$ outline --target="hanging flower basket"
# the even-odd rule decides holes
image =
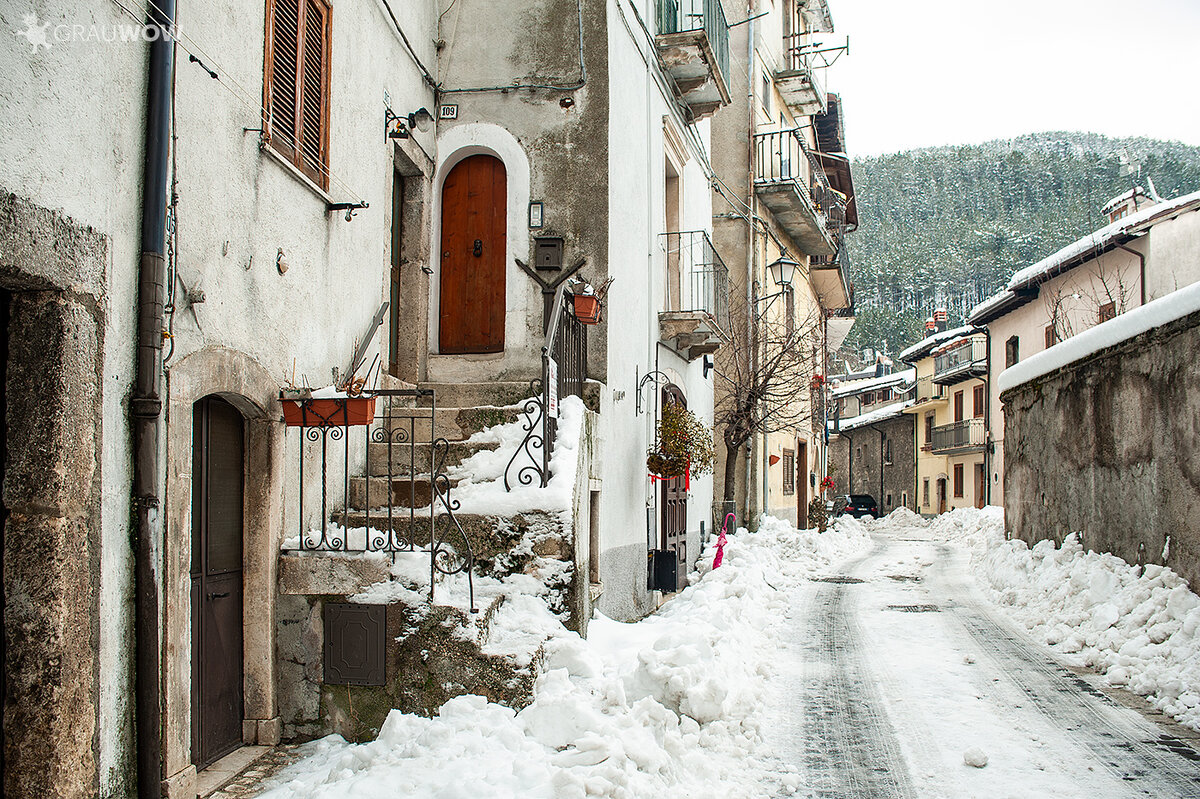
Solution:
[[[573,296],[573,304],[575,316],[582,324],[593,325],[598,323],[600,319],[601,309],[601,304],[599,296],[579,294]]]
[[[690,474],[711,472],[715,459],[712,432],[693,414],[678,403],[668,403],[663,407],[657,427],[655,448],[647,455],[647,468],[654,477],[669,479],[682,476],[690,482]]]
[[[285,425],[292,427],[324,427],[369,425],[375,420],[375,396],[366,396],[327,398],[288,398],[281,396]]]

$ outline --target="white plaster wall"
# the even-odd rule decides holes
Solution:
[[[0,50],[0,161],[5,167],[0,186],[39,205],[59,211],[106,236],[109,248],[105,305],[103,409],[102,514],[99,593],[100,685],[99,752],[102,796],[123,795],[131,789],[132,616],[125,611],[132,603],[132,560],[129,553],[130,448],[124,401],[133,379],[136,275],[139,251],[144,105],[148,46],[143,42],[72,41],[65,26],[80,25],[105,30],[134,23],[114,4],[85,5],[47,0],[17,0],[0,8],[0,29],[8,39]],[[25,30],[24,15],[36,14],[36,25],[46,25],[50,47],[34,53],[28,41],[11,33]]]
[[[648,384],[642,395],[644,410],[640,417],[634,413],[638,377],[658,367],[685,392],[689,409],[711,425],[713,376],[702,377],[702,358],[690,363],[658,344],[658,311],[665,309],[665,257],[660,237],[665,225],[663,115],[673,114],[680,129],[684,126],[661,87],[651,76],[643,53],[654,63],[649,41],[642,35],[626,0],[609,0],[608,15],[610,129],[609,134],[609,273],[616,278],[607,306],[609,383],[602,395],[601,427],[603,444],[602,553],[636,553],[642,562],[648,542],[647,507],[656,500],[656,491],[647,476],[644,459],[653,437],[653,412],[657,391]],[[707,150],[708,123],[698,125],[693,136],[683,132],[689,155],[680,176],[680,230],[711,230],[711,193],[700,155]],[[688,506],[689,556],[699,555],[699,522],[711,527],[712,474],[693,478]],[[647,609],[637,587],[644,586],[644,565],[625,559],[640,571],[633,576],[634,597],[606,590],[598,605],[603,612],[625,616]],[[637,3],[644,19],[653,4]],[[660,531],[655,526],[650,544],[656,548]]]
[[[1149,235],[1149,249],[1147,261],[1147,302],[1151,301],[1200,280],[1200,211],[1193,211],[1154,226]]]

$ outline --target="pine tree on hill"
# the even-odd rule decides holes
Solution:
[[[853,161],[860,228],[847,238],[851,280],[854,286],[857,319],[845,346],[883,348],[895,353],[922,336],[924,319],[937,307],[947,308],[953,324],[959,324],[969,309],[1004,286],[1012,273],[1107,223],[1100,209],[1110,198],[1130,189],[1132,177],[1121,174],[1121,158],[1140,163],[1141,183],[1149,177],[1162,197],[1172,198],[1200,189],[1200,147],[1143,138],[1112,139],[1092,133],[1048,132],[968,146],[928,148]]]

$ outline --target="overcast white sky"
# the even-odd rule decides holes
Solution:
[[[826,37],[829,43],[849,36],[851,49],[828,72],[828,89],[842,94],[848,151],[854,156],[867,156],[925,146],[974,143],[1045,130],[1090,131],[1112,136],[1142,135],[1200,145],[1200,0],[1039,0],[1029,3],[1004,3],[975,0],[926,0],[920,3],[891,0],[829,0],[836,33]]]

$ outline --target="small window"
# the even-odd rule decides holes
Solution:
[[[1019,337],[1015,335],[1006,340],[1005,351],[1005,358],[1006,368],[1010,367],[1019,362]]]
[[[930,505],[930,480],[926,477],[923,481],[922,500],[922,506],[927,507]]]
[[[768,116],[772,116],[772,85],[771,80],[768,74],[764,72],[762,75],[762,80],[761,103]]]
[[[795,478],[796,474],[795,457],[795,451],[788,449],[784,449],[782,457],[783,477],[783,494],[792,496],[795,492]]]
[[[893,507],[893,495],[889,493],[886,496],[886,507],[890,509]]]
[[[974,387],[973,392],[973,409],[975,418],[980,418],[984,416],[985,410],[985,401],[984,386],[981,384]]]
[[[892,438],[885,438],[884,442],[885,454],[885,464],[891,464],[893,456],[892,443]]]
[[[962,464],[955,464],[953,471],[953,496],[961,499],[964,495],[964,469]]]
[[[1116,315],[1115,302],[1109,302],[1100,306],[1098,312],[1098,323],[1103,323],[1115,318]]]
[[[875,396],[874,392],[865,392],[862,396],[862,404],[867,405],[874,404],[875,400]]]
[[[935,417],[935,413],[929,413],[925,415],[925,444],[931,446],[933,442],[933,434]]]
[[[1045,327],[1044,331],[1045,343],[1045,348],[1050,348],[1059,341],[1056,329],[1054,323]]]
[[[906,491],[901,493],[901,506],[908,508],[908,495]]]
[[[305,175],[322,188],[328,188],[328,152],[331,10],[326,0],[268,0],[264,89],[265,96],[266,138],[271,147],[292,163]]]

